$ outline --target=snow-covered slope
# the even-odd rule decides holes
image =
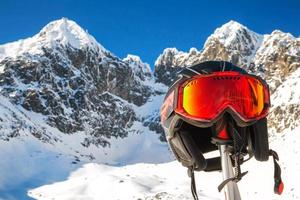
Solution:
[[[59,199],[101,199],[114,200],[118,199],[127,200],[135,199],[148,200],[171,199],[173,200],[192,199],[190,191],[190,180],[187,175],[186,168],[184,168],[177,162],[172,162],[161,164],[138,164],[121,167],[115,167],[92,163],[85,165],[71,174],[67,180],[49,185],[43,186],[29,191],[28,194],[33,198],[42,200]],[[248,163],[242,164],[242,169],[249,172],[238,184],[242,195],[242,199],[249,200],[260,199],[277,200],[281,199],[298,200],[300,197],[300,190],[298,186],[298,179],[300,176],[300,162],[298,158],[300,155],[299,147],[300,143],[299,127],[292,132],[288,132],[283,136],[276,136],[270,146],[278,151],[282,168],[282,177],[285,184],[285,192],[280,196],[273,194],[273,162],[271,158],[268,162],[262,163],[258,162],[253,159]],[[221,200],[223,196],[217,191],[217,187],[221,182],[221,173],[217,172],[211,173],[207,173],[202,172],[196,174],[198,194],[200,200]]]

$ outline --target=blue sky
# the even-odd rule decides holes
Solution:
[[[74,20],[91,34],[106,48],[121,58],[126,56],[128,53],[139,55],[143,61],[153,64],[158,55],[167,47],[174,47],[187,52],[192,46],[201,49],[207,37],[218,27],[230,20],[234,20],[239,22],[258,33],[269,33],[275,29],[279,29],[285,32],[289,32],[298,37],[300,34],[300,1],[294,0],[276,1],[242,0],[186,0],[182,1],[168,0],[148,0],[124,1],[118,0],[100,1],[87,0],[83,1],[75,0],[45,0],[36,1],[30,0],[28,1],[0,0],[0,44],[31,36],[38,32],[45,25],[50,21],[64,17]]]

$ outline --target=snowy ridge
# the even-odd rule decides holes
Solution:
[[[154,74],[156,77],[156,81],[169,85],[175,77],[180,68],[192,65],[209,60],[225,60],[233,63],[243,68],[247,71],[251,73],[257,74],[267,79],[271,86],[272,91],[282,83],[287,74],[293,72],[299,66],[300,60],[300,45],[299,38],[296,38],[290,34],[277,30],[274,31],[270,34],[258,34],[237,22],[233,21],[229,21],[229,22],[216,29],[213,34],[209,36],[204,45],[203,50],[200,51],[192,48],[189,52],[185,52],[179,51],[175,48],[166,48],[156,61]]]
[[[126,62],[138,64],[144,64],[139,56],[130,54],[128,54],[127,57],[123,58],[123,61]],[[149,67],[149,64],[148,65]]]
[[[131,55],[122,61],[100,46],[93,37],[89,35],[73,21],[64,18],[52,22],[45,26],[36,36],[13,44],[23,49],[14,53],[17,59],[5,53],[5,59],[0,60],[0,68],[2,72],[0,93],[26,109],[44,115],[46,123],[57,128],[64,133],[73,133],[80,132],[84,127],[88,133],[86,139],[78,142],[86,147],[92,144],[103,146],[110,145],[105,138],[116,137],[127,137],[127,129],[132,126],[133,122],[144,120],[135,116],[132,104],[136,106],[141,106],[147,102],[151,95],[163,95],[160,84],[155,84],[148,64],[144,63],[136,56]],[[11,45],[2,45],[3,50]],[[31,43],[23,48],[23,43]],[[36,47],[40,52],[33,51]],[[13,54],[15,49],[11,49]]]
[[[235,21],[229,21],[229,22],[220,27],[215,30],[213,34],[208,37],[204,45],[203,51],[200,51],[195,48],[191,48],[189,52],[185,52],[179,51],[175,48],[166,48],[163,52],[158,58],[155,62],[155,66],[165,65],[169,65],[173,67],[181,66],[182,67],[189,66],[202,61],[206,60],[210,60],[208,53],[212,47],[216,48],[218,44],[221,44],[223,48],[230,52],[234,54],[242,54],[244,61],[240,61],[240,64],[245,64],[249,65],[262,43],[264,36],[256,33],[250,30],[246,27]],[[219,51],[213,50],[217,52]]]
[[[94,37],[90,35],[85,31],[75,22],[66,18],[62,18],[62,19],[54,21],[45,26],[39,33],[34,36],[30,38],[24,39],[14,42],[2,45],[0,45],[0,61],[6,57],[15,57],[26,54],[30,54],[34,55],[43,53],[42,48],[55,48],[60,45],[65,46],[71,45],[70,46],[76,49],[89,48],[95,51],[99,51],[106,52],[105,48],[96,41]]]

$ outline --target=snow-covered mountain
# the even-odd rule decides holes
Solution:
[[[206,41],[202,50],[191,48],[189,52],[183,52],[173,48],[166,48],[155,62],[154,71],[137,56],[129,54],[126,58],[119,58],[105,48],[73,21],[64,18],[50,23],[33,37],[6,44],[0,46],[0,151],[0,157],[5,159],[0,164],[0,172],[6,172],[16,161],[10,161],[9,157],[15,157],[19,163],[28,162],[32,167],[48,161],[51,154],[50,163],[59,163],[64,165],[64,172],[71,170],[85,162],[92,161],[116,166],[140,162],[149,162],[156,163],[173,160],[169,151],[159,121],[159,109],[165,93],[178,71],[185,67],[207,60],[226,60],[238,65],[250,72],[264,77],[271,86],[273,106],[269,118],[271,141],[279,138],[275,135],[286,133],[300,126],[299,114],[300,110],[299,98],[300,68],[300,39],[277,30],[265,35],[258,34],[237,22],[231,21],[218,28]],[[14,173],[0,173],[0,196],[10,188],[8,194],[15,190],[9,181],[17,176],[26,188],[34,186],[23,181],[35,177],[46,177],[39,175],[49,173],[51,167],[42,165],[46,170],[40,171],[38,175],[31,170],[30,176],[24,171],[15,170]],[[34,188],[46,182],[36,182]],[[179,200],[183,191],[179,190]],[[167,195],[162,197],[173,199]],[[152,185],[145,185],[151,189]]]
[[[22,134],[21,130],[46,143],[65,143],[56,133],[48,130],[45,125],[52,127],[64,135],[73,135],[84,150],[92,145],[96,147],[104,147],[109,146],[113,149],[115,144],[111,144],[110,139],[125,138],[131,133],[143,132],[143,123],[146,123],[147,116],[152,114],[151,110],[142,113],[138,111],[147,101],[155,101],[156,98],[161,99],[167,87],[154,83],[149,65],[142,62],[138,56],[129,55],[123,59],[118,58],[101,46],[96,40],[73,21],[63,18],[63,19],[51,22],[33,37],[0,46],[0,67],[1,71],[0,78],[1,96],[18,107],[18,110],[24,109],[40,115],[46,125],[41,124],[37,125],[31,125],[23,121],[19,115],[11,116],[15,121],[16,127],[6,128],[7,134],[0,135],[3,140],[8,140],[13,137],[18,137]],[[82,152],[81,148],[73,151]],[[7,125],[2,120],[1,124]],[[89,151],[88,155],[94,153]],[[153,110],[158,109],[158,105]],[[78,138],[78,134],[83,136]],[[95,157],[93,154],[90,158]]]

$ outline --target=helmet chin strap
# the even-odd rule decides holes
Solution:
[[[195,178],[194,173],[194,166],[192,166],[188,168],[188,175],[191,179],[191,190],[194,200],[198,200],[199,199],[197,193]]]

